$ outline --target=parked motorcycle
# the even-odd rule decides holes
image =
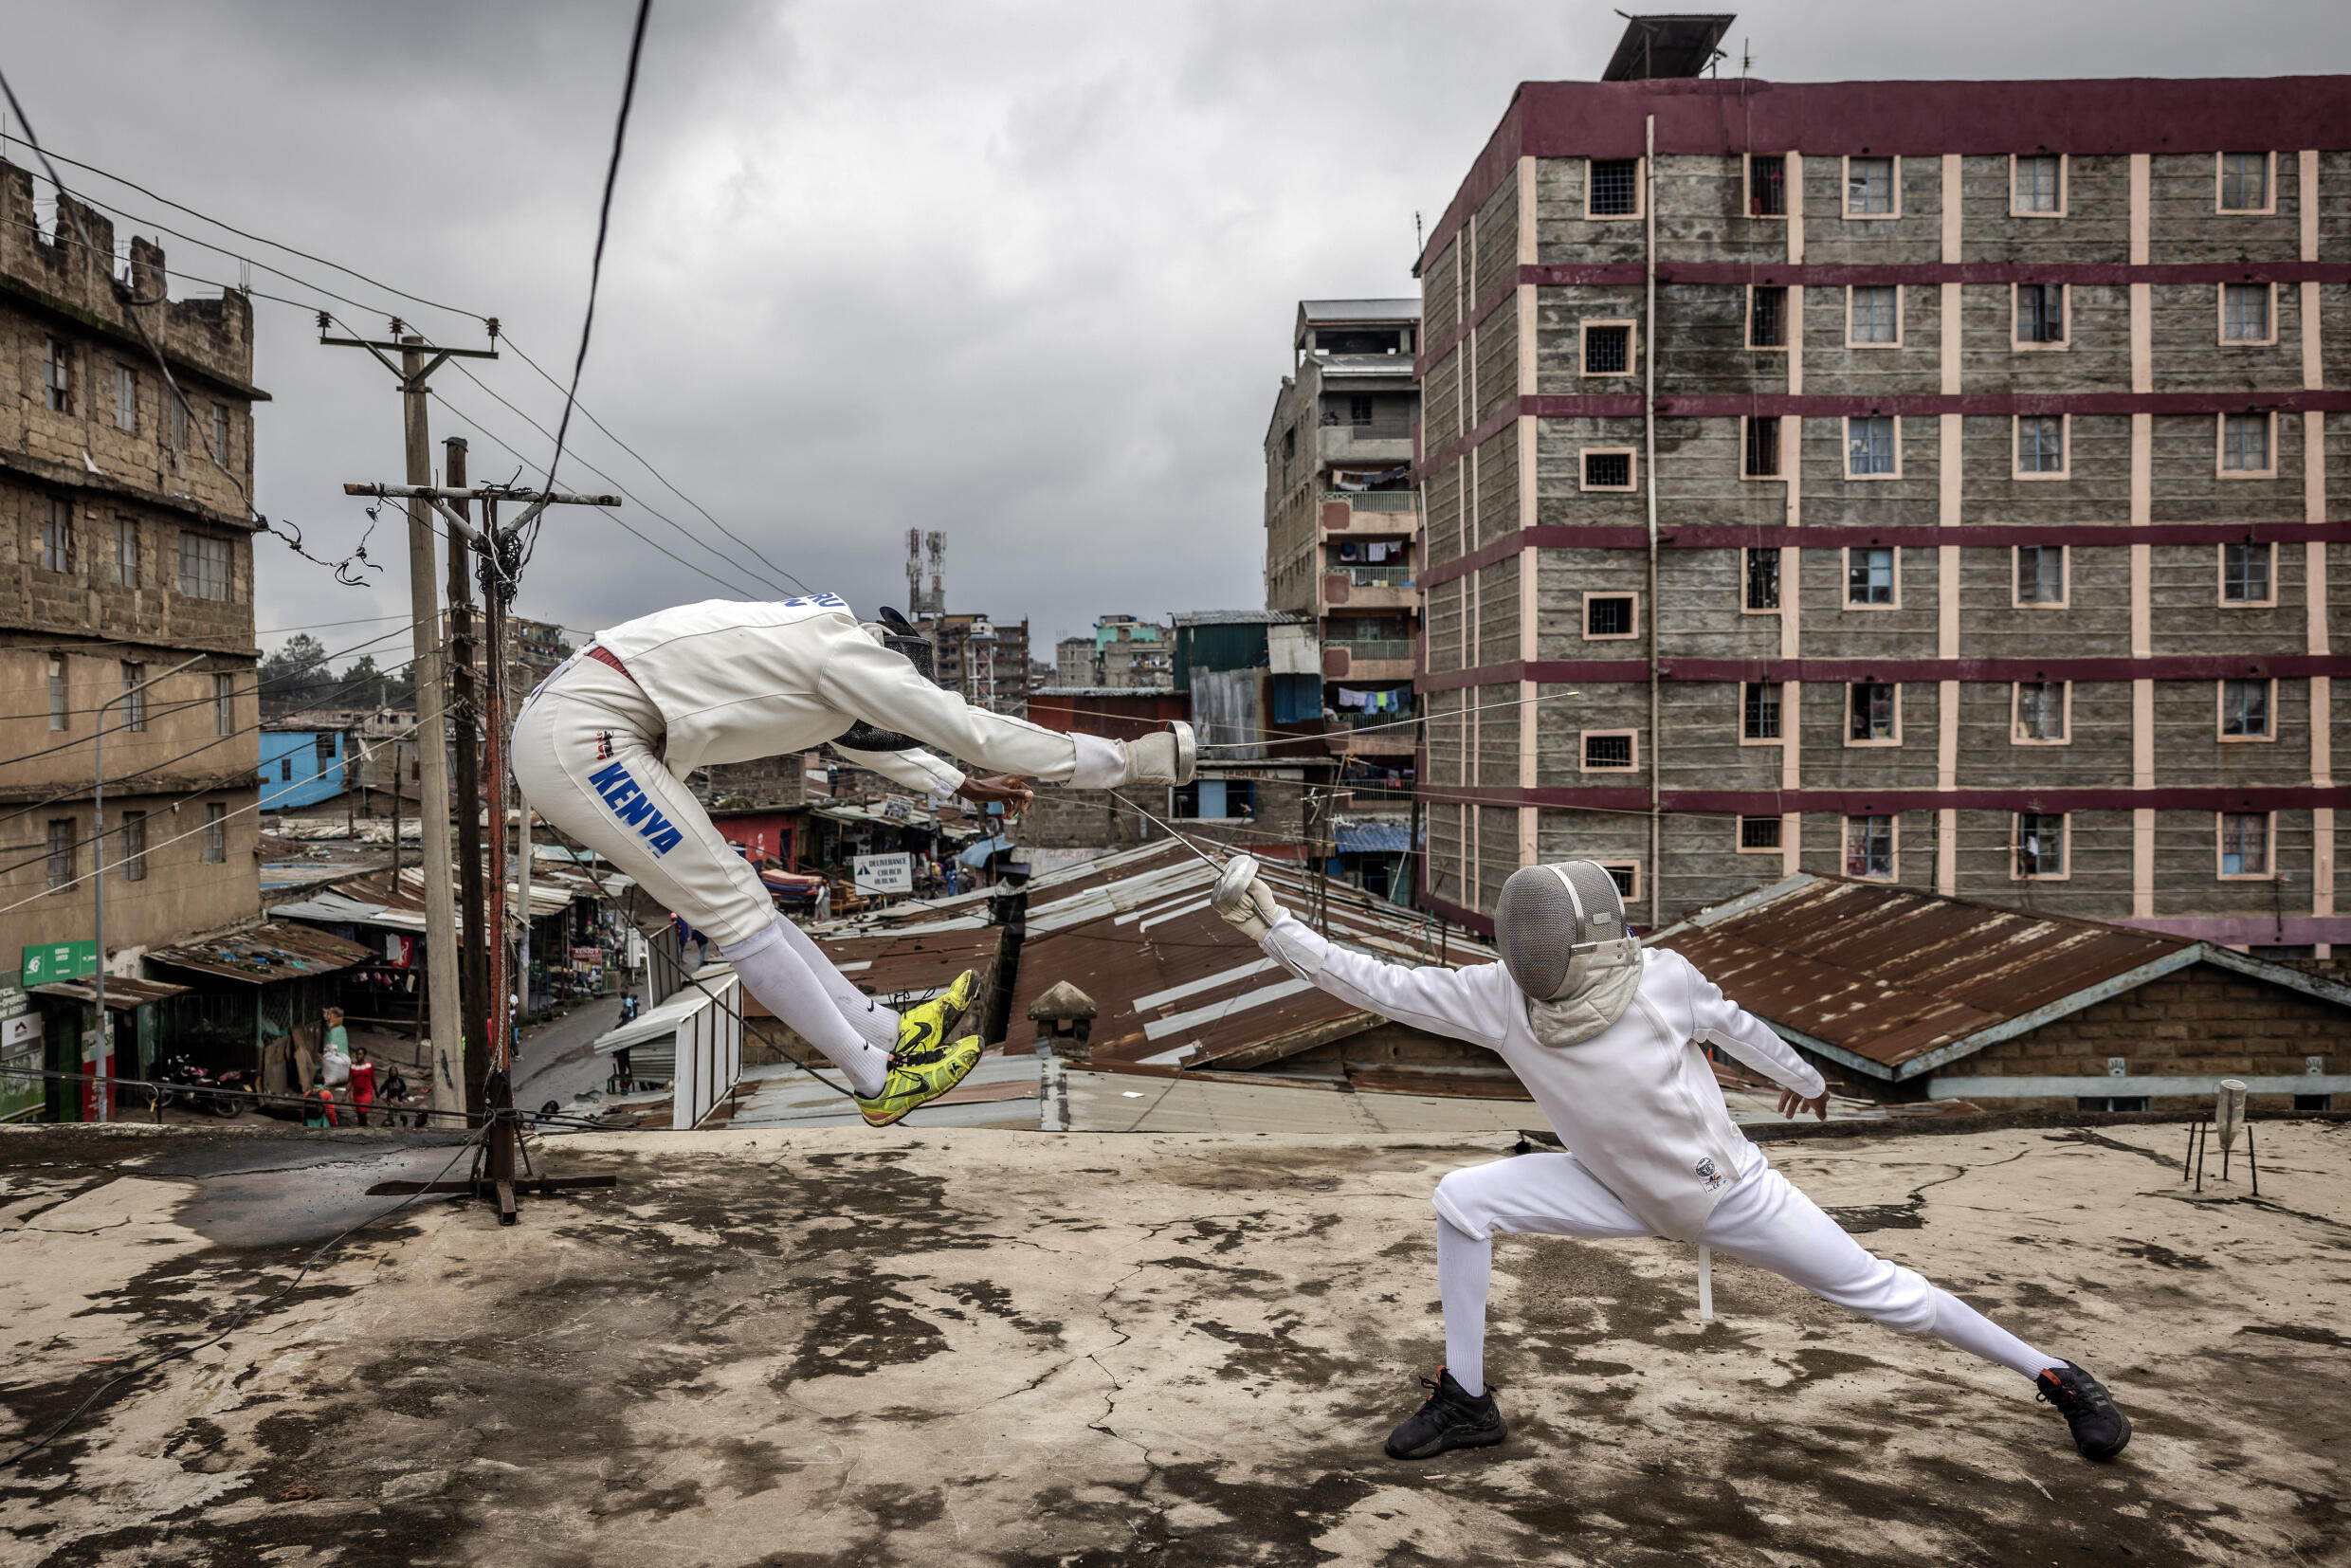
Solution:
[[[248,1073],[234,1068],[215,1075],[185,1053],[176,1053],[158,1064],[149,1092],[149,1110],[164,1105],[175,1105],[226,1119],[234,1118],[252,1091]]]

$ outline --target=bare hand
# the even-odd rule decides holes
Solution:
[[[1809,1111],[1824,1123],[1828,1117],[1829,1093],[1826,1089],[1817,1097],[1811,1099],[1804,1098],[1792,1089],[1782,1088],[1777,1106],[1784,1118],[1792,1120],[1802,1112]]]
[[[1028,786],[1026,778],[1019,775],[1001,775],[967,777],[956,793],[977,806],[1002,801],[1011,814],[1017,814],[1033,803],[1033,793]]]

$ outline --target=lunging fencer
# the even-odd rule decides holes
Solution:
[[[1404,967],[1335,946],[1284,911],[1247,856],[1228,864],[1213,906],[1288,971],[1360,1009],[1495,1050],[1528,1089],[1568,1152],[1532,1153],[1448,1174],[1433,1194],[1446,1360],[1426,1400],[1387,1440],[1388,1454],[1410,1460],[1504,1441],[1507,1430],[1484,1368],[1485,1307],[1495,1231],[1605,1238],[1653,1235],[1696,1243],[1765,1269],[1902,1333],[1929,1333],[2025,1377],[2066,1418],[2079,1451],[2096,1460],[2120,1454],[2132,1430],[2101,1383],[2078,1364],[2041,1353],[1914,1272],[1870,1254],[1776,1170],[1734,1122],[1701,1046],[1712,1045],[1781,1085],[1780,1111],[1827,1116],[1824,1080],[1766,1025],[1730,1001],[1691,962],[1668,949],[1642,949],[1610,872],[1591,860],[1524,867],[1506,880],[1494,913],[1499,962],[1460,969]]]
[[[602,631],[533,690],[513,727],[514,772],[525,800],[559,830],[608,859],[718,946],[751,994],[844,1071],[866,1121],[885,1126],[955,1086],[978,1060],[980,1040],[959,1030],[977,988],[968,970],[939,996],[902,1014],[874,1003],[845,977],[808,936],[779,915],[754,867],[722,838],[683,781],[694,768],[801,752],[828,742],[846,759],[925,794],[934,807],[956,795],[975,802],[1027,803],[1029,778],[1092,789],[1189,782],[1194,766],[1192,730],[1183,724],[1131,741],[1059,732],[971,706],[931,679],[929,642],[893,611],[862,625],[838,595],[823,593],[773,602],[707,601],[662,611]],[[920,748],[925,745],[996,771],[976,778]]]

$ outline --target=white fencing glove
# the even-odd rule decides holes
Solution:
[[[1117,783],[1177,786],[1193,782],[1196,765],[1196,745],[1193,727],[1185,721],[1172,721],[1167,730],[1130,741],[1114,742],[1126,758],[1126,773]]]
[[[1259,866],[1253,857],[1244,854],[1235,856],[1223,869],[1210,902],[1215,912],[1246,935],[1253,942],[1262,942],[1271,927],[1288,914],[1276,901],[1269,887],[1258,875]]]

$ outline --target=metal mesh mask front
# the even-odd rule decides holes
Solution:
[[[1574,861],[1522,868],[1506,880],[1496,907],[1494,934],[1503,963],[1522,991],[1536,1001],[1553,1001],[1581,989],[1592,967],[1595,945],[1623,942],[1629,936],[1621,897],[1613,877],[1595,862]]]

